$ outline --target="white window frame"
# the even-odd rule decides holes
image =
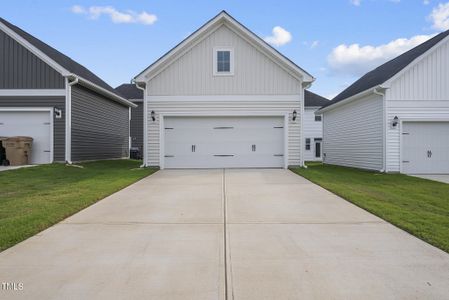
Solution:
[[[230,47],[214,47],[213,52],[213,75],[216,76],[233,76],[234,74],[234,48]],[[218,51],[229,51],[230,53],[230,71],[228,72],[218,72],[217,69],[217,55]]]

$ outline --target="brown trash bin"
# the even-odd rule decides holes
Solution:
[[[31,155],[33,138],[29,137],[19,136],[9,137],[3,141],[3,146],[6,150],[6,158],[9,162],[11,166],[27,165],[31,163]]]

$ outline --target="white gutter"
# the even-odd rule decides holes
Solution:
[[[148,134],[148,105],[147,101],[146,92],[145,93],[146,88],[141,87],[138,82],[134,79],[133,78],[132,83],[134,83],[136,87],[137,88],[143,91],[143,147],[142,151],[143,157],[143,163],[140,167],[146,167],[147,165],[147,154]]]
[[[376,89],[384,89],[386,88],[381,85],[377,85],[377,86],[368,89],[350,97],[343,100],[330,105],[320,109],[314,114],[322,114],[322,113],[336,108],[340,106],[358,99],[364,96],[375,93]]]
[[[79,80],[76,76],[73,81],[70,82],[69,78],[67,76],[66,78],[66,93],[67,91],[66,97],[65,120],[65,159],[66,163],[71,164],[72,164],[71,155],[71,141],[72,115],[71,111],[72,105],[72,100],[71,98],[72,94],[71,90],[73,85],[78,84]]]
[[[120,103],[129,107],[133,107],[133,108],[137,107],[137,105],[118,95],[99,86],[95,84],[90,81],[83,78],[75,74],[71,73],[67,77],[71,79],[76,79],[79,84],[87,87],[107,97],[108,97],[116,102]]]

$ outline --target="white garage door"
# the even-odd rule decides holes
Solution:
[[[407,122],[403,124],[403,141],[402,164],[402,171],[407,174],[449,174],[449,122]]]
[[[0,111],[0,136],[28,136],[33,138],[32,152],[31,159],[32,164],[43,164],[52,162],[51,155],[51,135],[52,131],[50,119],[51,115],[49,111]]]
[[[250,167],[284,167],[284,117],[165,117],[164,122],[164,132],[165,136],[164,149],[165,168],[227,168]]]

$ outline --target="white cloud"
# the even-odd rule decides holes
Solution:
[[[316,40],[312,42],[310,46],[311,49],[313,49],[317,47],[318,47],[320,42],[317,40]]]
[[[423,4],[426,5],[430,4],[430,0],[423,0]]]
[[[350,2],[352,5],[359,6],[361,5],[361,0],[350,0]]]
[[[286,44],[290,42],[292,40],[292,36],[290,32],[279,26],[275,26],[272,30],[272,36],[269,36],[264,39],[267,43],[277,46],[281,46]]]
[[[77,5],[71,7],[71,11],[76,14],[82,14],[86,15],[91,19],[97,19],[103,15],[108,15],[113,23],[138,23],[146,25],[150,25],[154,24],[157,20],[157,16],[153,14],[148,13],[145,11],[138,13],[131,10],[123,11],[119,11],[111,6],[92,6],[87,8]]]
[[[440,4],[432,10],[432,12],[429,16],[429,18],[432,22],[433,23],[432,27],[435,29],[440,30],[448,30],[449,28],[449,2],[444,4]]]
[[[360,76],[389,60],[399,55],[420,44],[434,36],[435,35],[418,35],[408,39],[403,38],[394,40],[386,44],[375,46],[368,45],[364,46],[360,46],[359,44],[352,44],[350,45],[342,44],[333,49],[327,59],[330,70],[335,74],[344,74],[354,76]]]

